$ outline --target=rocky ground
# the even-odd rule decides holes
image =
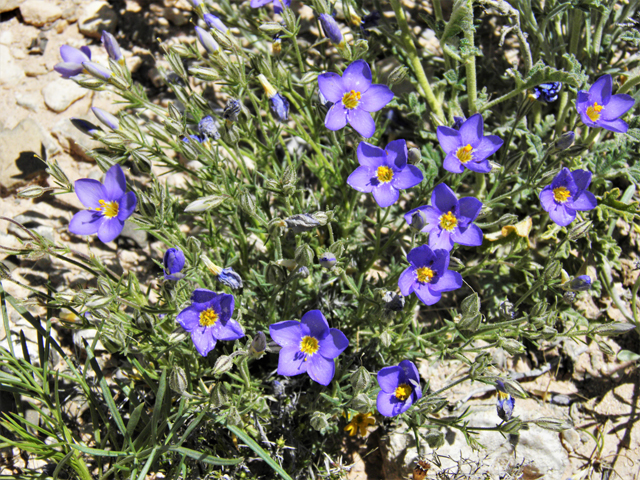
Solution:
[[[187,0],[113,0],[109,2],[78,0],[0,0],[0,167],[0,215],[11,218],[51,240],[65,243],[81,253],[98,255],[115,271],[138,271],[142,283],[156,282],[161,271],[152,262],[161,258],[162,246],[129,226],[115,244],[105,245],[93,239],[85,241],[67,233],[68,222],[81,205],[74,194],[55,196],[47,194],[37,199],[19,198],[16,193],[29,185],[52,186],[40,159],[56,160],[72,182],[79,178],[99,178],[100,170],[83,152],[95,145],[69,123],[72,116],[94,120],[89,107],[96,106],[115,114],[114,96],[108,92],[91,93],[53,72],[61,45],[90,46],[97,61],[107,60],[98,40],[103,29],[113,32],[125,50],[125,56],[137,82],[144,84],[153,100],[162,102],[168,95],[155,64],[160,42],[170,38],[192,41],[191,6]],[[533,426],[518,437],[487,432],[476,439],[487,449],[473,452],[459,432],[446,431],[440,467],[433,466],[429,478],[442,469],[449,472],[459,463],[470,473],[479,462],[486,465],[475,473],[494,473],[507,465],[518,465],[523,479],[602,478],[610,469],[623,479],[640,479],[640,434],[638,404],[640,393],[640,374],[636,366],[624,364],[601,352],[598,346],[566,342],[550,346],[542,358],[531,355],[509,358],[496,350],[494,360],[503,372],[514,371],[523,374],[522,383],[531,398],[517,401],[515,413],[525,420],[543,417],[571,419],[575,427],[560,434]],[[419,455],[410,435],[399,433],[391,435],[373,427],[365,439],[346,438],[344,464],[354,464],[349,474],[350,479],[405,478]],[[12,281],[3,281],[3,287],[18,300],[31,297],[29,288],[44,289],[48,281],[58,289],[76,289],[89,279],[60,260],[48,258],[26,259],[0,254],[0,259],[11,271]],[[470,405],[474,411],[468,422],[476,426],[496,426],[495,392],[481,389],[481,385],[462,384],[448,394],[455,408],[447,413],[456,416]],[[431,379],[431,388],[438,389],[447,381],[455,380],[462,366],[452,362],[431,364],[424,362],[420,368],[422,377]],[[82,338],[91,338],[94,332],[86,330],[73,333],[56,324],[54,332],[72,355],[82,348]],[[32,460],[7,451],[1,452],[0,475],[16,474],[20,467],[40,467]],[[4,219],[0,223],[0,247],[19,248],[26,235]],[[586,292],[578,305],[591,316],[606,315],[614,319],[621,313],[604,302],[595,303]],[[29,324],[9,307],[12,332],[23,331],[28,341],[35,346],[36,337]],[[615,286],[622,298],[639,273],[630,268]],[[100,361],[114,372],[117,368],[104,350]],[[626,225],[617,225],[620,236],[635,235]],[[422,44],[433,39],[433,31],[420,32]],[[7,346],[6,335],[0,321],[0,346]],[[608,343],[614,353],[622,347],[611,339]],[[25,302],[36,315],[42,313],[34,303]],[[423,446],[423,453],[431,460],[431,451]],[[638,344],[623,347],[638,352]],[[59,359],[51,358],[54,368]]]

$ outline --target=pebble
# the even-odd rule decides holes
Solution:
[[[0,184],[8,189],[23,182],[37,173],[44,171],[46,164],[35,156],[41,156],[46,147],[42,147],[45,143],[45,135],[41,128],[35,120],[28,118],[21,122],[12,130],[7,130],[0,132]]]
[[[71,80],[60,78],[46,85],[42,90],[45,103],[50,110],[59,113],[64,111],[72,104],[86,95],[87,91]]]
[[[14,10],[20,6],[20,4],[25,0],[0,0],[0,13],[2,13]]]
[[[0,45],[0,85],[12,86],[18,84],[25,77],[25,73],[20,66],[16,64],[9,48],[5,45]]]
[[[93,1],[86,6],[83,11],[78,20],[78,26],[81,33],[86,36],[99,39],[102,35],[102,31],[106,30],[112,33],[114,32],[118,22],[118,15],[108,3],[103,1]]]
[[[15,92],[16,103],[20,106],[28,109],[34,112],[37,112],[40,99],[36,93],[27,93],[23,94]]]
[[[4,45],[9,46],[13,43],[14,39],[12,32],[9,30],[5,30],[0,33],[0,44]]]
[[[101,147],[102,144],[81,132],[72,124],[68,118],[63,119],[54,126],[51,132],[56,139],[64,151],[74,156],[93,163],[93,159],[86,154],[86,151]],[[78,117],[96,124],[95,119],[88,116]]]
[[[53,22],[62,16],[62,9],[53,2],[52,1],[38,0],[28,0],[20,5],[20,10],[24,23],[35,26],[40,27],[44,26]]]

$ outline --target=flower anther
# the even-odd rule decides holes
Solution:
[[[448,211],[448,212],[440,216],[439,220],[441,228],[448,232],[452,232],[457,225],[458,225],[458,221],[452,211]]]
[[[427,267],[421,267],[417,269],[416,270],[417,278],[418,282],[423,283],[430,283],[433,278],[434,278],[435,274],[435,272],[431,269]]]
[[[565,203],[571,196],[570,191],[565,187],[561,186],[554,189],[553,190],[553,195],[556,202],[561,203]]]
[[[301,341],[300,346],[300,351],[306,355],[310,356],[316,353],[319,349],[319,344],[317,339],[313,337],[309,336],[304,336]],[[307,360],[305,357],[305,361]]]
[[[345,93],[343,97],[342,101],[345,107],[350,110],[355,108],[359,105],[361,97],[361,92],[357,92],[353,90]]]
[[[381,166],[377,168],[377,176],[378,180],[382,183],[386,183],[390,182],[393,178],[393,170],[390,168],[386,166]]]
[[[207,308],[209,309],[204,310],[200,313],[199,320],[200,326],[205,327],[209,327],[214,325],[218,318],[217,313],[211,308]]]
[[[401,383],[396,389],[394,394],[397,399],[404,402],[411,394],[413,390],[412,390],[411,386],[405,383]]]
[[[586,111],[587,116],[588,116],[591,121],[595,122],[600,118],[601,112],[604,108],[604,106],[600,105],[596,102],[595,101],[593,105],[588,107]]]
[[[119,210],[119,205],[117,201],[106,202],[101,199],[98,203],[102,206],[95,209],[98,211],[102,211],[103,215],[108,218],[112,218],[117,217]]]
[[[460,162],[464,164],[468,162],[473,159],[473,153],[472,155],[473,150],[472,146],[468,143],[466,146],[459,148],[456,154],[457,157]]]

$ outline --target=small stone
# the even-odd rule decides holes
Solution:
[[[22,94],[15,92],[16,103],[20,106],[28,109],[34,112],[37,112],[40,101],[39,96],[35,93],[28,93]]]
[[[45,103],[48,108],[58,113],[62,112],[68,108],[71,104],[85,96],[88,90],[86,90],[70,80],[60,78],[46,85],[42,90]]]
[[[118,239],[119,242],[122,238],[123,240],[131,242],[131,241],[141,248],[146,248],[148,244],[147,232],[143,230],[139,230],[137,226],[130,222],[125,222],[124,227]]]
[[[17,9],[24,0],[0,0],[0,13],[2,13],[10,11]]]
[[[70,122],[70,119],[63,119],[53,127],[51,133],[58,141],[63,150],[73,156],[79,157],[83,160],[90,161],[94,160],[86,154],[86,151],[101,147],[102,144],[81,132]],[[79,118],[95,123],[95,119],[88,116]]]
[[[0,44],[4,45],[9,46],[13,43],[14,39],[12,32],[9,30],[5,30],[0,33]]]
[[[55,4],[54,2],[42,0],[28,0],[20,5],[20,12],[26,24],[42,27],[53,22],[62,16],[62,9]]]
[[[9,189],[20,184],[46,169],[46,165],[40,158],[46,159],[47,151],[45,134],[35,120],[28,118],[21,122],[12,130],[7,130],[0,132],[0,186]]]
[[[114,32],[118,22],[118,15],[108,3],[104,1],[94,1],[87,5],[79,18],[78,23],[79,30],[83,35],[94,38],[101,38],[102,31],[106,30],[111,33]]]
[[[164,8],[163,14],[166,19],[176,26],[180,26],[184,25],[188,23],[191,16],[189,13],[174,7],[175,8]]]
[[[25,74],[29,77],[36,77],[41,76],[46,74],[50,71],[47,67],[45,61],[41,58],[36,57],[32,57],[21,64],[24,69]]]
[[[21,67],[16,64],[9,48],[5,45],[0,45],[0,85],[12,86],[18,84],[25,76],[25,74]]]
[[[75,7],[68,7],[63,11],[62,16],[63,19],[70,23],[77,21],[78,17],[78,9]]]

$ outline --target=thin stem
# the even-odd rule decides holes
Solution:
[[[466,73],[466,82],[469,106],[469,114],[472,115],[477,113],[477,95],[476,72],[476,67],[475,54],[472,53],[469,58],[466,59],[465,67]],[[463,33],[468,43],[468,47],[473,51],[474,45],[473,11],[472,0],[469,0],[469,24]]]

